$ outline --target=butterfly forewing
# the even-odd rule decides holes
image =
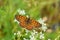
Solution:
[[[16,19],[20,22],[23,22],[27,20],[27,17],[20,15],[16,15]]]

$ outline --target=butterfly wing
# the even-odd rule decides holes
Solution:
[[[26,23],[25,22],[27,19],[27,17],[21,15],[17,15],[15,16],[18,21],[19,21],[19,25],[23,27],[26,27]]]
[[[21,15],[17,15],[15,16],[16,18],[19,22],[23,22],[27,20],[27,17]]]
[[[16,19],[20,22],[19,25],[29,30],[32,30],[33,28],[37,28],[41,26],[41,24],[33,19],[30,19],[25,16],[20,15],[16,15]],[[29,19],[29,20],[28,21],[28,19]]]
[[[35,28],[41,27],[41,24],[35,20],[33,18],[31,21],[31,25]]]
[[[30,19],[30,23],[27,23],[29,24],[25,27],[30,30],[32,29],[41,27],[41,24],[33,19]]]

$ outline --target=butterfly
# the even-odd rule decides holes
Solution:
[[[33,30],[32,29],[41,27],[41,24],[35,20],[22,15],[15,15],[16,20],[20,22],[19,23],[20,26],[29,30]]]

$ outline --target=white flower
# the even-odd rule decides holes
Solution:
[[[20,31],[18,31],[17,34],[18,37],[22,36],[21,35]]]
[[[30,40],[35,40],[34,36],[30,36]]]
[[[38,33],[37,31],[33,30],[33,33],[34,35]]]
[[[52,39],[47,39],[50,40]]]
[[[22,36],[21,35],[20,31],[16,32],[18,33],[14,33],[14,37],[16,35],[18,37]]]
[[[19,14],[23,15],[27,14],[25,12],[25,10],[17,9],[19,10],[17,10]]]
[[[37,36],[37,33],[34,29],[31,33],[30,38],[30,40],[36,40],[35,36]]]
[[[44,24],[44,22],[42,18],[41,17],[38,21],[39,23]]]
[[[29,18],[29,15],[26,15],[27,18]]]
[[[16,18],[15,20],[14,18],[14,22],[17,22]]]
[[[13,34],[16,35],[16,33]]]
[[[45,22],[41,17],[38,21],[41,25],[42,23],[42,25],[41,29],[45,32],[47,28],[46,24],[43,22]]]
[[[24,28],[26,32],[25,36],[26,34],[27,36],[29,31],[30,33],[30,31]]]
[[[41,31],[40,34],[40,39],[43,39],[44,37],[44,33],[43,35]]]
[[[42,27],[41,27],[44,32],[46,31],[47,27],[46,25],[42,25]]]
[[[17,22],[19,25],[20,22],[15,19],[14,18],[14,22]]]
[[[20,31],[19,32],[18,30],[17,35],[20,35]]]
[[[31,35],[34,36],[38,33],[34,30],[33,31],[32,33],[31,31]]]

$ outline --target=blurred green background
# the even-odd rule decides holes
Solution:
[[[24,31],[23,31],[24,29],[23,29],[18,24],[17,22],[14,22],[15,16],[17,14],[17,11],[19,9],[25,10],[26,13],[26,15],[30,15],[31,18],[34,18],[35,20],[38,20],[40,17],[42,17],[42,16],[46,16],[46,15],[49,16],[49,18],[52,18],[51,20],[48,20],[49,25],[50,24],[50,27],[52,24],[59,23],[60,22],[60,14],[58,13],[58,11],[57,11],[59,8],[58,8],[58,5],[57,5],[59,0],[0,0],[0,40],[16,40],[14,34],[15,32],[20,31],[24,33]],[[60,26],[56,28],[56,30],[53,32],[52,33],[48,33],[48,32],[43,33],[45,34],[45,39],[44,40],[47,40],[48,38],[51,38],[51,40],[55,40],[55,38],[57,38],[60,35]],[[56,11],[57,11],[57,15],[59,15],[59,16],[56,16],[56,18],[52,16],[55,16],[54,14],[56,13]],[[46,6],[47,7],[47,10],[49,10],[49,12],[48,11],[46,11],[43,9]],[[18,39],[18,40],[23,40],[23,36],[22,39]],[[60,40],[60,39],[57,39],[57,40]],[[55,18],[54,20],[53,18]],[[28,36],[26,36],[27,38]],[[37,40],[39,40],[38,38]],[[46,14],[49,13],[49,14]],[[43,12],[45,12],[43,13]],[[53,22],[53,21],[55,21]],[[56,4],[56,5],[55,4]]]

